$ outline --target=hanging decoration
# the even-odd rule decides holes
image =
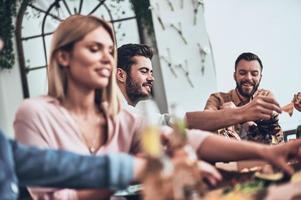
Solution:
[[[177,78],[177,74],[174,69],[173,66],[171,57],[170,50],[171,49],[167,48],[168,58],[167,58],[164,56],[160,56],[160,60],[161,59],[165,62],[172,73],[175,77],[176,78]]]
[[[188,64],[188,62],[185,58],[184,64],[185,62],[184,67],[182,63],[176,65],[176,67],[180,68],[184,73],[185,77],[186,77],[187,81],[192,88],[194,88],[194,85],[190,77],[189,69]]]
[[[201,60],[201,72],[203,76],[205,73],[205,67],[206,57],[209,52],[209,50],[207,48],[203,47],[202,47],[200,43],[197,43],[197,45],[198,47]]]
[[[177,27],[173,24],[170,24],[170,27],[174,29],[178,34],[185,44],[186,46],[188,43],[184,35],[182,29],[180,21],[179,24],[178,22],[179,27]]]
[[[163,30],[165,30],[165,26],[160,15],[159,5],[160,4],[156,3],[156,6],[151,5],[149,8],[149,10],[151,10],[155,15],[157,19]]]
[[[193,24],[196,25],[197,23],[197,17],[199,10],[200,7],[203,6],[204,2],[203,4],[203,0],[192,0],[193,9],[194,15]]]
[[[167,0],[169,6],[172,12],[175,11],[174,8],[174,7],[171,0]]]
[[[183,9],[184,7],[184,0],[180,0],[180,8]]]
[[[165,32],[175,31],[179,38],[189,49],[191,47],[197,45],[197,51],[200,56],[201,64],[201,75],[204,77],[206,68],[206,58],[210,51],[208,47],[204,46],[197,42],[190,44],[191,38],[187,37],[185,30],[191,30],[189,29],[185,29],[186,25],[185,19],[178,21],[172,21],[173,18],[165,19],[168,20],[168,24],[160,13],[160,9],[158,1],[153,1],[149,9],[152,11],[154,17],[156,18],[163,30]],[[190,86],[193,87],[195,86],[191,80],[192,75],[188,72],[188,65],[187,61],[180,64],[176,64],[171,61],[170,55],[166,56],[162,55],[160,58],[167,66],[174,77],[178,77],[177,70],[180,69],[184,72]],[[165,12],[169,12],[170,15],[177,15],[177,12],[184,8],[184,0],[177,0],[179,1],[171,0],[165,0],[166,4],[162,4],[160,8],[165,8]],[[187,3],[191,3],[189,8],[192,12],[193,16],[193,23],[196,27],[198,25],[197,22],[199,13],[201,12],[204,5],[204,0],[192,0],[190,1],[185,1],[186,5]],[[168,54],[175,53],[173,52],[178,50],[168,47],[167,48]],[[191,20],[187,17],[187,21]],[[165,23],[162,23],[164,19]],[[174,38],[175,40],[178,38]]]

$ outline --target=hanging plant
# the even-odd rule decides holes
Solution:
[[[15,63],[14,49],[13,44],[14,33],[15,29],[14,22],[14,18],[16,17],[17,9],[18,5],[22,3],[28,3],[32,1],[33,0],[0,0],[0,38],[3,40],[4,44],[4,48],[0,53],[0,69],[11,69]]]
[[[14,50],[13,45],[13,40],[14,32],[13,19],[16,15],[16,0],[0,0],[0,36],[4,43],[4,48],[0,53],[0,68],[5,69],[11,69],[15,62]]]

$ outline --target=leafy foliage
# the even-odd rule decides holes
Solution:
[[[13,20],[14,16],[16,16],[16,7],[17,1],[15,0],[0,0],[0,36],[4,43],[5,48],[0,52],[0,67],[4,69],[11,69],[15,62],[14,50],[13,45],[13,41],[12,41],[14,33],[14,29]]]

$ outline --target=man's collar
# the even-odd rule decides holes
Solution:
[[[251,101],[249,100],[251,100],[258,95],[258,93],[259,89],[258,88],[254,94],[253,94],[251,98],[247,99],[244,98],[246,97],[241,96],[238,91],[237,89],[233,89],[231,92],[231,94],[234,104],[237,106],[243,105],[249,102]]]
[[[122,92],[119,96],[120,96],[120,101],[121,99],[122,106],[129,106],[129,105],[126,99],[123,94]]]

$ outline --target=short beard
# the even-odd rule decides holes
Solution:
[[[142,86],[141,85],[136,83],[137,82],[132,81],[132,78],[129,76],[126,80],[126,93],[131,102],[134,102],[132,103],[137,104],[140,100],[144,100],[149,98],[152,95],[147,95],[143,94],[140,90]]]
[[[256,85],[255,85],[250,93],[245,93],[242,88],[242,86],[237,83],[239,82],[236,82],[236,88],[241,96],[242,96],[249,99],[252,97],[257,90],[259,86],[260,82]]]

